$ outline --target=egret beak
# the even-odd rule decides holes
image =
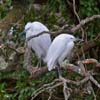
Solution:
[[[18,36],[22,42],[23,41],[25,40],[26,30],[23,31],[18,34]]]
[[[30,28],[26,29],[20,33],[19,34],[20,37],[24,36],[26,33]]]
[[[20,33],[18,34],[21,36],[25,35],[26,31],[25,33],[25,30]]]
[[[78,42],[83,42],[85,40],[77,38],[75,40],[76,42],[80,41]]]

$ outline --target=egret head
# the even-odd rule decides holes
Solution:
[[[84,40],[77,38],[76,39],[73,35],[67,34],[67,37],[68,41],[73,41],[74,42],[81,41],[82,42]]]
[[[32,23],[30,22],[28,22],[25,26],[24,31],[23,31],[19,34],[19,38],[20,36],[22,38],[23,37],[24,38],[27,32],[31,27]],[[23,39],[23,40],[24,40],[25,39]]]
[[[30,22],[28,22],[25,26],[25,30],[23,31],[27,32],[31,27],[32,23]]]
[[[72,42],[76,41],[76,39],[73,35],[67,34],[66,37],[68,41],[74,41]]]

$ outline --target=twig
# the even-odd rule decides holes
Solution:
[[[63,88],[63,92],[65,100],[68,100],[70,96],[70,92],[66,89],[68,88],[65,82],[64,82],[63,86],[64,84]]]
[[[62,79],[63,83],[63,92],[65,100],[68,100],[70,96],[70,91],[68,90],[70,90],[67,86],[67,82],[65,78],[63,81]]]
[[[89,22],[93,21],[95,19],[100,19],[100,15],[94,15],[90,17],[88,17],[85,19],[80,21],[80,23],[71,29],[71,32],[75,32],[79,29],[84,25],[88,23]]]
[[[92,77],[94,76],[90,76],[89,80],[90,78],[90,82],[91,80],[100,90],[100,84]]]
[[[77,19],[80,25],[80,21],[81,21],[79,17],[77,12],[76,11],[75,0],[73,0],[73,8],[74,14],[75,14]],[[80,29],[81,27],[82,35],[83,40],[84,38],[84,31],[81,25]]]
[[[67,83],[77,85],[78,86],[85,83],[85,82],[90,81],[93,83],[100,89],[100,85],[93,77],[90,73],[87,73],[87,75],[85,75],[85,78],[79,81],[78,82],[66,79],[62,77],[60,77],[60,78],[55,80],[52,82],[48,84],[43,85],[42,87],[35,91],[36,92],[32,95],[32,99],[30,100],[34,100],[38,95],[47,90],[51,90],[61,85],[63,85],[63,91],[65,100],[68,100],[70,96],[70,91],[71,89],[67,87]],[[50,95],[48,99],[51,98]]]
[[[52,93],[52,88],[51,90],[50,88],[49,93],[50,94],[48,100],[51,100],[53,92]]]
[[[86,82],[90,79],[89,75],[88,77],[86,77],[80,81],[75,84],[78,86]]]
[[[31,100],[34,100],[38,95],[47,90],[53,89],[63,84],[62,82],[58,82],[56,85],[55,82],[59,80],[54,80],[54,81],[48,84],[43,85],[42,87],[35,91],[35,92],[32,96]],[[54,86],[54,84],[55,84],[55,85]]]
[[[93,89],[93,92],[94,100],[98,100],[96,99],[96,95]]]

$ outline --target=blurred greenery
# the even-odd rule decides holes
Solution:
[[[50,72],[48,73],[43,77],[39,79],[35,80],[30,80],[29,77],[30,77],[28,73],[22,68],[23,64],[23,57],[20,62],[20,69],[13,72],[7,73],[0,73],[0,100],[30,100],[30,96],[31,98],[32,94],[35,94],[36,89],[37,89],[44,84],[50,82],[57,77],[55,72]],[[69,17],[67,12],[68,8],[66,8],[65,2],[62,0],[48,0],[48,3],[42,7],[40,11],[37,12],[33,10],[30,15],[25,18],[25,23],[27,23],[29,21],[33,21],[37,20],[46,24],[50,29],[54,28],[54,25],[58,25],[59,24],[58,20],[62,17],[69,25],[74,25],[76,24],[72,23],[74,19],[73,19]],[[97,14],[100,14],[100,10],[97,5],[97,0],[80,0],[80,2],[78,14],[79,15],[81,19]],[[96,37],[100,31],[100,19],[96,20],[83,27],[86,33],[89,40],[90,40]],[[10,10],[12,6],[12,4],[11,6],[12,0],[4,0],[6,1],[2,4],[0,4],[0,20],[4,18]],[[79,95],[77,95],[73,93],[71,100],[93,100],[93,94],[84,96],[80,91]],[[17,47],[23,45],[24,43],[24,41],[20,41],[20,39],[18,39],[18,35],[19,31],[15,26],[14,29],[14,39],[13,37],[12,41],[17,44]],[[75,80],[79,80],[80,78],[80,76],[74,73],[66,73],[63,75],[67,75],[68,78]],[[37,58],[33,56],[33,60],[34,58],[33,65],[34,66],[36,66],[37,60]],[[61,13],[61,15],[57,15],[57,13]],[[99,96],[97,97],[98,99],[96,100],[99,100]],[[97,94],[100,94],[100,93],[97,92]],[[100,60],[100,57],[99,59],[96,60]],[[100,80],[100,79],[98,80],[99,82]],[[31,1],[33,0],[29,0]]]
[[[1,4],[0,5],[0,20],[5,17],[7,13],[8,13],[12,6],[11,7],[12,0],[5,0],[5,3]]]

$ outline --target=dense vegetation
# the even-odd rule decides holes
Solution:
[[[31,10],[31,11],[27,9],[28,10],[23,22],[21,28],[13,23],[12,25],[14,29],[13,33],[13,37],[9,39],[6,35],[7,35],[7,33],[3,34],[1,32],[0,37],[0,43],[5,43],[9,42],[13,44],[16,48],[20,47],[24,47],[25,37],[19,37],[19,34],[23,28],[24,25],[29,21],[34,21],[36,20],[41,22],[48,26],[51,31],[57,31],[63,26],[67,24],[68,24],[68,30],[69,30],[76,25],[79,24],[79,21],[75,14],[73,10],[73,4],[72,0],[68,0],[72,4],[70,5],[66,2],[67,0],[50,0],[46,3],[44,2],[40,8],[40,10]],[[6,72],[0,72],[0,100],[30,100],[32,95],[36,94],[36,90],[45,84],[52,82],[56,77],[57,79],[56,73],[55,71],[51,72],[49,72],[44,76],[42,78],[36,79],[35,80],[31,79],[29,74],[23,67],[23,63],[24,58],[21,54],[18,64],[16,68],[14,69],[15,65],[13,66],[12,71]],[[100,0],[74,0],[76,1],[75,5],[77,13],[77,14],[81,20],[94,15],[100,14]],[[83,33],[81,29],[74,33],[74,35],[82,38],[87,42],[96,38],[100,33],[100,19],[96,19],[96,20],[90,22],[82,27],[83,31]],[[92,94],[85,93],[85,87],[86,84],[81,85],[78,90],[74,90],[79,87],[77,87],[73,85],[69,85],[75,92],[70,96],[70,100],[99,100],[100,96],[100,89],[98,89],[93,83],[94,90]],[[100,41],[99,39],[96,41],[97,45],[86,52],[83,52],[82,57],[80,58],[84,59],[89,58],[93,58],[100,62]],[[12,1],[14,0],[4,0],[0,5],[0,21],[2,21],[9,13],[13,8]],[[14,53],[13,49],[9,48],[8,46],[4,46],[2,49],[0,46],[0,59],[2,58],[5,60],[3,64],[0,64],[0,67],[4,67],[8,62],[10,55]],[[54,97],[50,99],[53,100],[63,100],[63,95],[61,87],[54,89],[53,94],[54,92]],[[65,76],[69,79],[76,80],[76,81],[83,78],[82,77],[76,73],[65,72],[64,75]],[[47,100],[49,94],[48,90],[40,94],[35,100]],[[97,73],[98,74],[94,77],[100,84],[100,77],[99,79],[100,73],[99,74],[100,68],[99,69],[95,69]],[[33,53],[33,57],[32,64],[34,66],[36,66],[37,62],[37,58]],[[30,4],[33,4],[32,0],[25,0],[21,3],[25,3],[26,1],[30,1],[27,3],[27,7],[30,7]],[[88,68],[86,65],[87,70],[88,70],[92,69],[94,65],[88,65]],[[94,99],[94,98],[94,93],[96,97],[96,99]],[[53,34],[51,38],[54,38]],[[81,45],[79,45],[79,48],[81,48]]]

